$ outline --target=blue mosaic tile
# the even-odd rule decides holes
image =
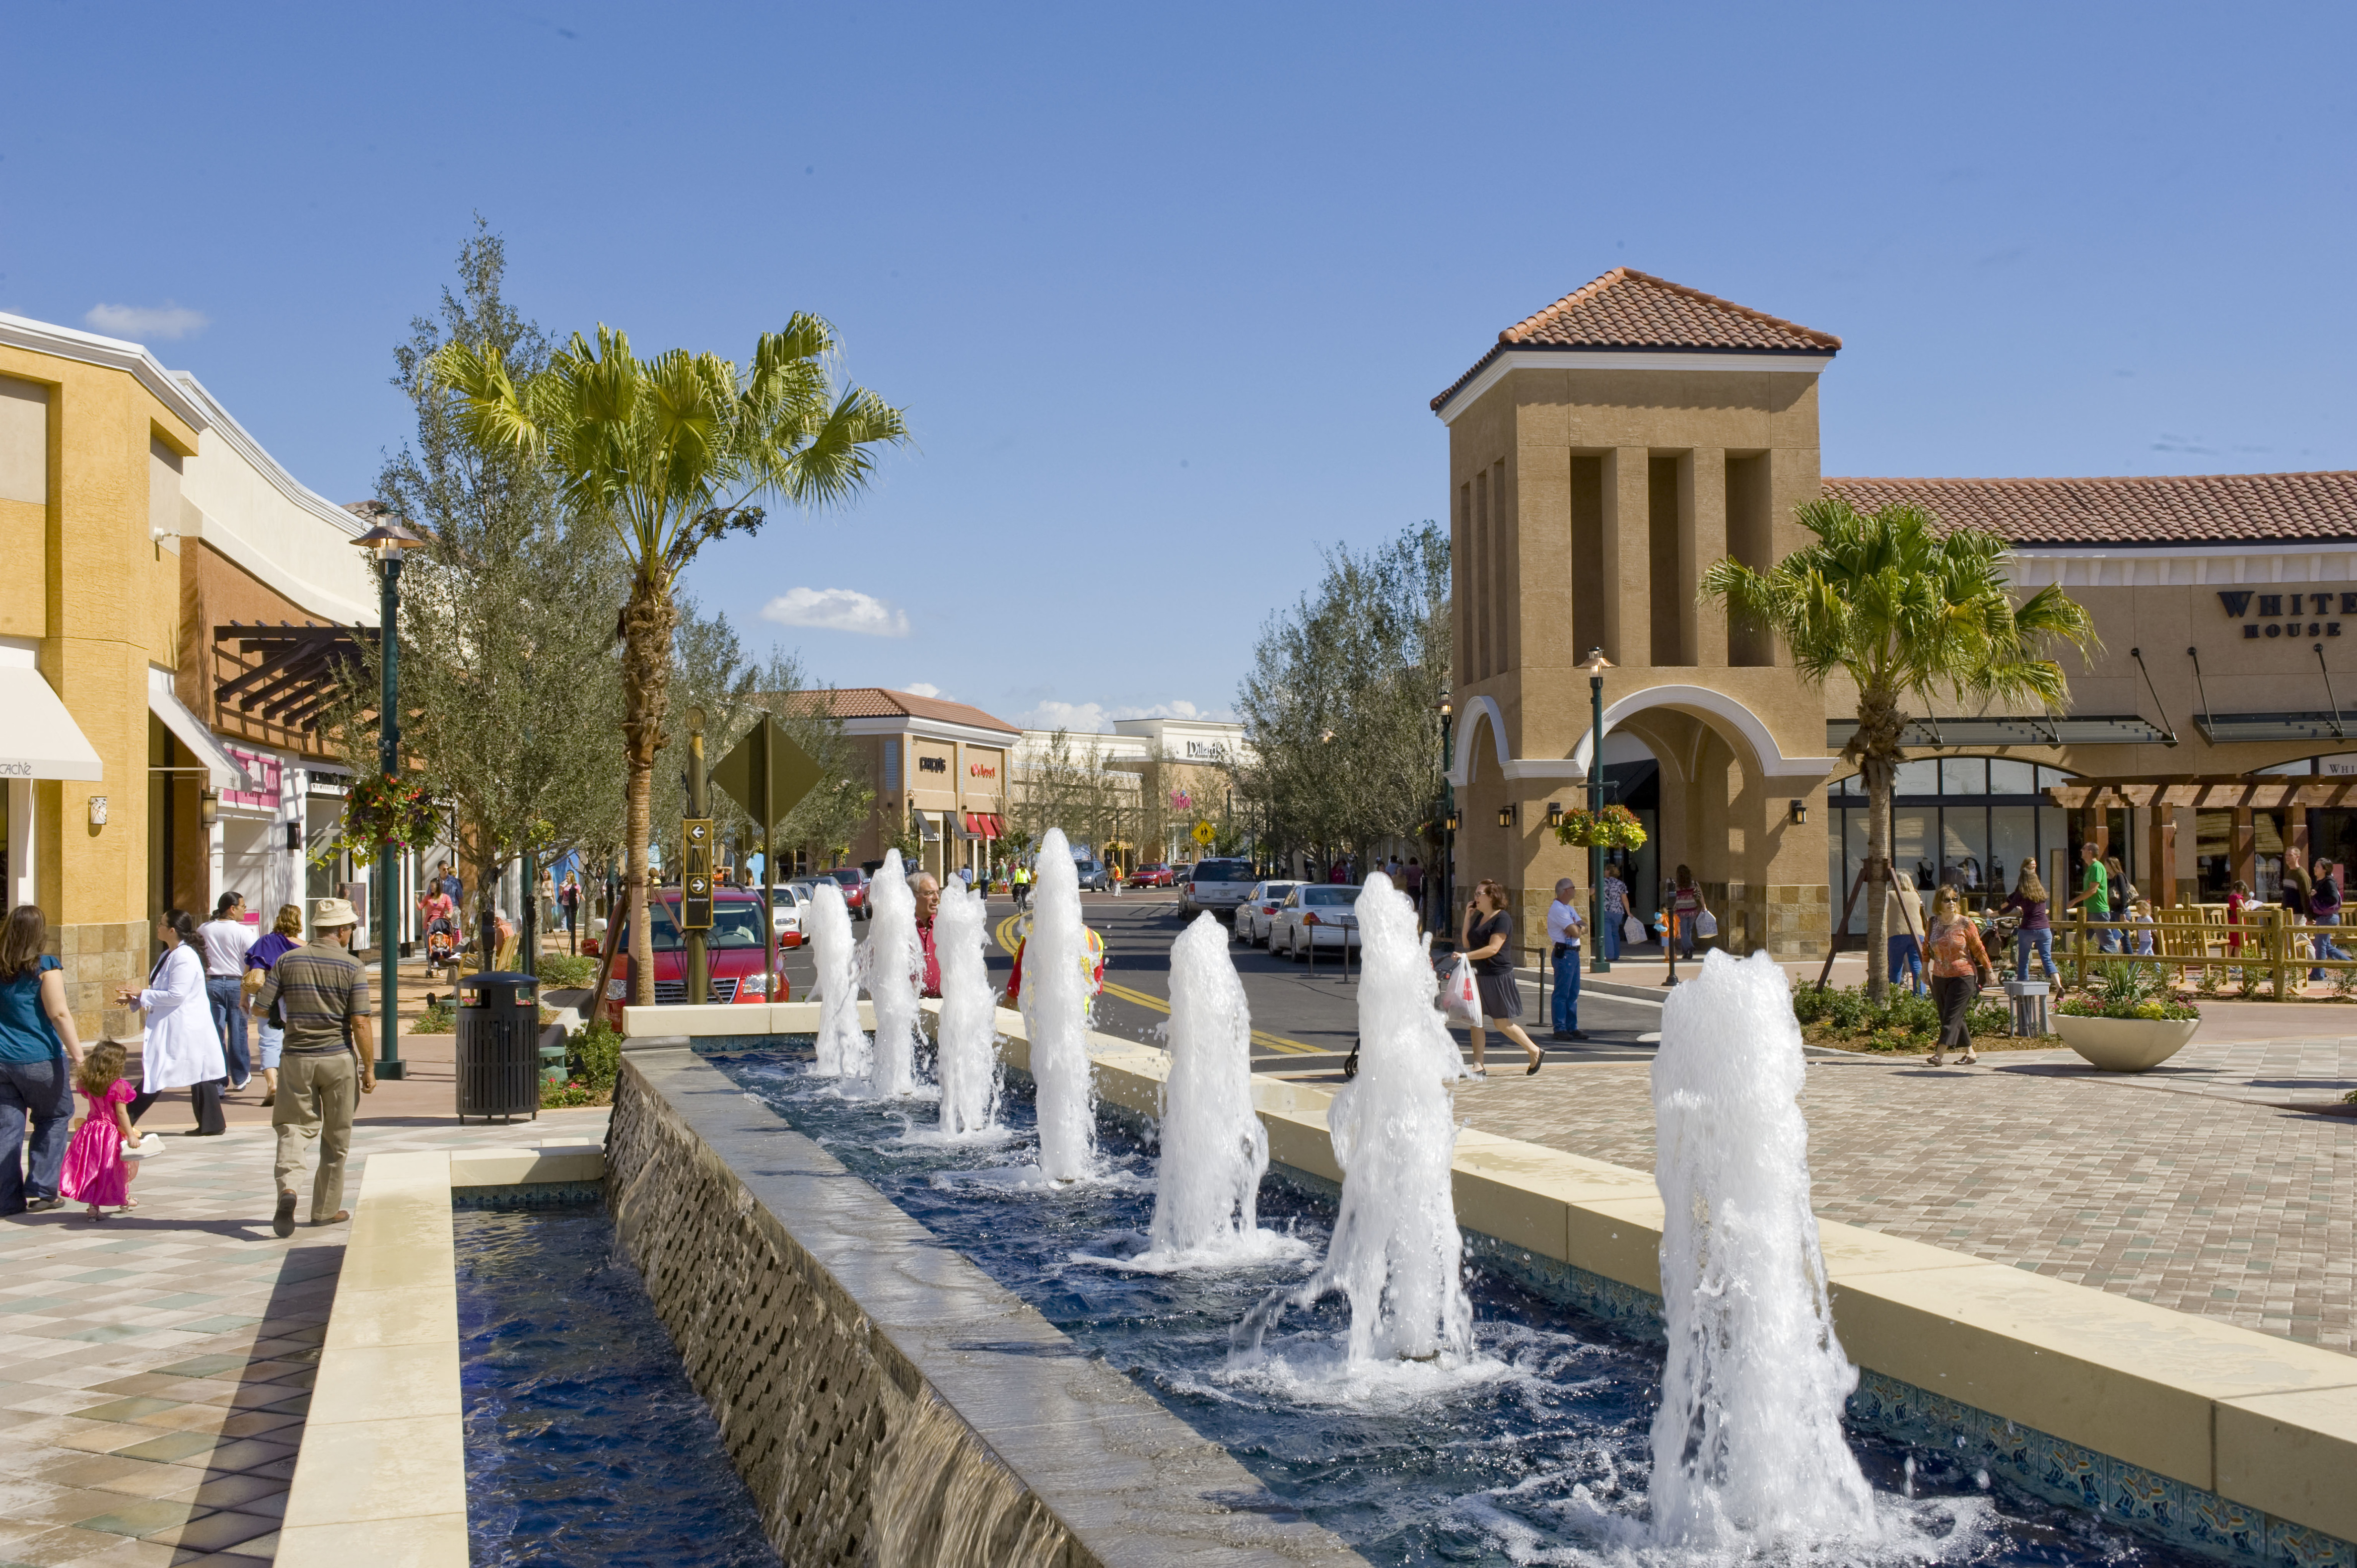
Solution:
[[[2048,1493],[2069,1498],[2081,1507],[2099,1511],[2104,1508],[2109,1484],[2107,1472],[2113,1462],[2094,1451],[2043,1434],[2036,1435],[2029,1455],[2032,1477]]]
[[[2261,1564],[2267,1561],[2266,1519],[2259,1510],[2205,1491],[2189,1489],[2179,1539],[2194,1549],[2233,1564]]]
[[[2180,1529],[2185,1505],[2185,1487],[2180,1481],[2121,1461],[2113,1461],[2105,1506],[2114,1516],[2147,1533],[2170,1538]]]
[[[2292,1568],[2357,1568],[2357,1545],[2317,1530],[2269,1516],[2266,1536],[2269,1561]]]

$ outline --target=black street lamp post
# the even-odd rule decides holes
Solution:
[[[1449,775],[1453,766],[1452,739],[1453,703],[1445,698],[1439,707],[1441,725],[1441,759],[1443,773],[1442,857],[1436,880],[1439,900],[1433,925],[1446,936],[1453,908],[1454,842],[1457,824],[1457,813]]]
[[[1591,822],[1599,819],[1603,802],[1602,740],[1604,671],[1614,667],[1598,648],[1592,649],[1588,660],[1581,666],[1590,674],[1592,713],[1591,750],[1588,764],[1588,790]],[[1606,918],[1600,903],[1605,851],[1601,843],[1591,843],[1591,907],[1595,911],[1598,933],[1590,944],[1590,972],[1606,973],[1611,972],[1600,929]]]
[[[353,542],[378,558],[381,585],[380,625],[381,675],[379,764],[382,776],[392,785],[399,780],[398,635],[399,577],[406,552],[424,546],[427,541],[406,528],[390,510],[380,505],[374,513],[377,524]],[[393,863],[394,846],[388,839],[377,846],[379,908],[376,914],[380,968],[382,1032],[376,1074],[382,1079],[405,1078],[405,1066],[398,1053],[398,948],[393,937],[400,888],[400,868]]]

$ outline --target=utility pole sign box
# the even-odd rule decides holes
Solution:
[[[763,921],[768,970],[773,977],[777,970],[776,938],[772,901],[778,878],[771,840],[773,830],[823,778],[822,768],[790,738],[772,714],[764,712],[752,728],[714,769],[711,779],[746,811],[759,830],[762,845]]]

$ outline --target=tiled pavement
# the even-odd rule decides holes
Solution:
[[[1921,1058],[1812,1058],[1804,1092],[1816,1212],[1823,1216],[2345,1352],[2357,1352],[2357,1113],[2333,1102],[2357,1084],[2357,1039],[2298,1039],[2192,1046],[2154,1073],[2098,1076],[2068,1052],[1985,1056],[1981,1067],[1931,1069]],[[1653,1123],[1647,1064],[1553,1062],[1538,1079],[1505,1075],[1459,1090],[1458,1113],[1475,1127],[1641,1169],[1652,1168]]]
[[[266,1127],[236,1127],[217,1141],[179,1138],[168,1114],[158,1121],[169,1146],[132,1186],[140,1208],[95,1224],[73,1208],[0,1221],[0,1564],[252,1564],[272,1558],[343,1250],[343,1228],[299,1227],[285,1241],[270,1234],[272,1138]],[[546,1112],[537,1122],[458,1128],[445,1118],[361,1124],[356,1131],[346,1202],[354,1202],[368,1154],[429,1147],[511,1146],[602,1139],[605,1112]]]

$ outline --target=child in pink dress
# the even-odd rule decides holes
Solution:
[[[76,1089],[90,1102],[88,1113],[79,1122],[66,1153],[59,1188],[62,1197],[85,1202],[91,1219],[104,1219],[106,1208],[130,1209],[136,1204],[128,1195],[128,1185],[137,1173],[137,1164],[124,1157],[124,1145],[137,1142],[126,1108],[137,1091],[124,1075],[128,1055],[123,1042],[109,1040],[98,1043],[87,1052],[76,1078]]]

